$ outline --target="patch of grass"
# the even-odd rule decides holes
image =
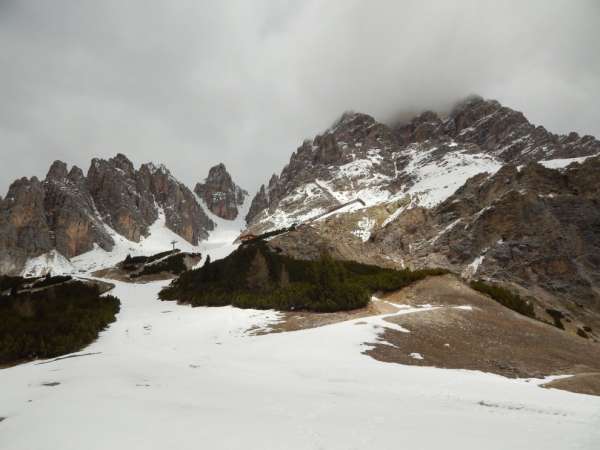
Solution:
[[[205,265],[201,268],[184,273],[158,294],[162,300],[176,300],[196,306],[213,306],[232,305],[243,308],[291,310],[307,310],[321,312],[330,312],[364,307],[369,301],[372,292],[397,290],[429,275],[439,275],[448,272],[436,269],[411,272],[407,270],[398,271],[352,262],[335,260],[324,253],[318,261],[298,260],[275,253],[263,240],[255,240],[240,247],[226,258]]]
[[[30,293],[25,292],[0,297],[0,363],[7,363],[25,359],[53,357],[76,351],[95,340],[99,332],[115,319],[115,314],[119,311],[120,305],[119,299],[109,295],[101,297],[97,286],[78,281],[49,287],[41,291]]]
[[[536,318],[532,302],[509,290],[498,285],[487,283],[479,280],[470,282],[471,289],[472,288],[487,295],[497,302],[510,309],[531,318]]]

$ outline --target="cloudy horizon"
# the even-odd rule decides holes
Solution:
[[[515,2],[469,1],[448,2],[386,1],[209,1],[80,1],[0,0],[0,92],[3,100],[0,109],[0,195],[4,196],[10,183],[21,176],[44,176],[52,161],[59,159],[87,170],[90,159],[124,153],[137,165],[149,161],[163,163],[182,181],[191,187],[206,176],[210,167],[223,161],[236,181],[252,194],[274,171],[278,173],[301,142],[321,132],[346,110],[361,111],[384,122],[403,114],[431,109],[443,110],[467,95],[479,94],[521,111],[533,122],[557,133],[575,132],[600,136],[600,41],[596,36],[600,25],[600,3],[592,1],[547,1]]]

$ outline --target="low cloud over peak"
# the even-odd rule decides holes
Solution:
[[[379,1],[229,2],[163,1],[44,2],[24,0],[0,3],[0,95],[1,193],[17,175],[43,175],[52,161],[58,158],[86,168],[91,157],[125,153],[137,164],[146,161],[163,162],[189,186],[206,176],[207,169],[222,160],[238,183],[252,191],[273,172],[279,170],[302,140],[323,130],[346,110],[362,111],[386,122],[426,110],[447,111],[458,100],[474,92],[524,112],[530,120],[553,131],[600,135],[600,44],[596,34],[600,26],[600,5],[594,1],[541,1],[519,2],[463,1],[455,2]]]

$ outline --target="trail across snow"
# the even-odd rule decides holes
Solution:
[[[254,336],[245,331],[255,326],[267,327],[280,316],[277,312],[218,308],[194,308],[156,300],[156,295],[165,282],[135,285],[117,282],[115,292],[123,304],[117,320],[95,342],[80,352],[84,356],[62,359],[44,364],[33,362],[0,371],[0,439],[1,450],[186,449],[454,449],[595,449],[600,441],[600,398],[538,388],[535,383],[471,371],[450,370],[382,363],[362,354],[366,342],[375,342],[386,323],[381,315],[302,331]],[[415,308],[398,313],[419,314]]]

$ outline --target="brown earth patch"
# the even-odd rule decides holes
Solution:
[[[402,333],[388,328],[382,336],[382,340],[395,346],[377,343],[365,353],[380,361],[445,368],[479,370],[511,377],[543,377],[549,375],[600,372],[600,345],[549,325],[523,316],[500,305],[488,297],[473,290],[453,275],[430,277],[402,290],[386,295],[384,299],[397,304],[445,306],[444,308],[391,317],[386,319],[407,329],[411,333]],[[421,353],[423,360],[411,357],[410,353]],[[455,306],[471,306],[471,310],[455,308]]]
[[[545,388],[552,388],[564,390],[577,393],[592,395],[600,395],[600,373],[581,373],[567,378],[563,378],[540,385]]]
[[[354,310],[329,313],[320,313],[307,311],[289,312],[281,312],[282,316],[279,322],[270,325],[268,329],[260,328],[254,328],[249,330],[250,334],[259,335],[274,333],[295,331],[323,326],[370,316],[393,313],[399,310],[385,301],[374,299],[366,307]]]

